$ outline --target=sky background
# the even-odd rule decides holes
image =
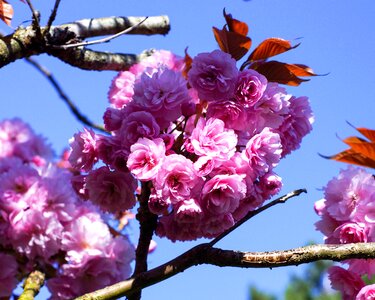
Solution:
[[[138,53],[147,48],[166,49],[182,56],[187,45],[192,56],[200,52],[209,52],[217,48],[212,32],[212,26],[220,27],[225,23],[222,14],[223,7],[236,18],[248,23],[254,47],[267,37],[278,37],[302,43],[298,48],[276,58],[281,61],[307,64],[317,73],[330,75],[315,78],[297,88],[288,87],[289,92],[297,96],[309,96],[315,117],[312,133],[305,138],[300,149],[283,159],[276,171],[283,179],[284,186],[281,194],[300,188],[306,188],[308,193],[269,210],[246,223],[217,245],[222,248],[246,251],[266,251],[286,249],[302,246],[311,241],[322,242],[322,235],[314,230],[314,224],[318,219],[313,210],[313,202],[323,197],[321,188],[346,165],[319,157],[318,153],[329,155],[343,150],[345,146],[338,137],[343,138],[356,133],[345,121],[357,126],[375,128],[374,119],[375,111],[374,100],[375,76],[375,0],[254,0],[250,1],[198,0],[183,1],[149,0],[63,0],[55,23],[59,24],[90,17],[168,15],[171,22],[171,32],[166,36],[123,36],[109,43],[93,47],[94,49],[128,53]],[[0,69],[1,102],[0,119],[18,117],[31,124],[35,131],[47,137],[58,154],[68,145],[68,139],[83,127],[70,113],[49,83],[32,66],[20,60]],[[198,266],[190,269],[164,282],[143,290],[143,299],[214,299],[219,300],[230,299],[247,300],[249,287],[253,284],[263,290],[281,295],[291,274],[303,272],[303,266],[269,270],[222,268],[210,266]],[[115,71],[91,72],[79,70],[46,55],[35,58],[53,73],[68,95],[89,118],[98,123],[102,123],[102,115],[107,105],[107,92]],[[203,240],[190,243],[173,243],[155,238],[159,248],[149,257],[150,267],[154,267],[171,259]],[[15,10],[14,27],[24,24],[28,25],[30,18],[28,7],[19,1],[10,0]],[[46,22],[54,1],[33,0],[34,6],[42,12],[42,22]],[[137,231],[137,224],[133,223],[129,229],[134,238]],[[11,33],[5,24],[0,24],[0,30],[4,33]],[[44,292],[39,299],[47,297]]]

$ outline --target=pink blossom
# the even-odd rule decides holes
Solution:
[[[69,157],[69,161],[74,168],[85,171],[90,171],[95,163],[98,161],[97,152],[96,140],[96,136],[93,130],[84,128],[83,132],[76,133],[69,141],[71,148],[71,152]]]
[[[140,180],[147,181],[155,178],[160,167],[163,162],[165,155],[165,151],[166,151],[164,142],[161,138],[157,138],[152,140],[145,138],[140,138],[136,143],[131,146],[130,150],[131,152],[128,158],[127,165],[130,171],[136,178]]]
[[[375,284],[371,284],[373,285],[368,285],[363,287],[359,292],[356,297],[355,300],[374,300],[375,298]]]
[[[101,168],[91,171],[88,175],[86,179],[85,189],[87,189],[91,201],[97,205],[104,211],[114,213],[124,211],[133,207],[136,202],[134,194],[136,187],[137,187],[136,182],[130,173],[126,173],[118,171],[112,171],[107,167],[101,167]]]
[[[233,156],[236,150],[237,140],[237,136],[232,129],[225,129],[223,120],[211,118],[208,120],[200,119],[197,124],[196,128],[192,132],[190,141],[195,153],[199,156],[207,156],[214,160],[223,161],[229,159]]]
[[[2,271],[1,270],[0,277],[0,297],[5,299],[9,298],[12,294],[13,289],[15,289],[17,285],[18,281],[17,276],[18,270],[18,265],[15,257],[11,255],[0,252],[0,263]]]
[[[151,194],[148,201],[148,206],[151,212],[157,215],[166,215],[169,213],[169,209],[171,205],[171,202],[169,198],[162,197],[162,190],[155,190],[154,187],[151,191]]]
[[[168,127],[169,123],[176,120],[182,114],[181,109],[181,104],[190,102],[190,98],[187,87],[187,83],[180,72],[176,72],[168,69],[158,69],[157,71],[151,74],[144,73],[141,77],[139,82],[136,83],[134,90],[134,103],[146,111],[151,112],[162,129]]]
[[[290,100],[289,112],[282,125],[278,128],[278,132],[280,132],[281,141],[283,149],[282,157],[299,148],[303,137],[309,133],[312,129],[312,124],[314,121],[314,117],[307,97],[292,97]]]
[[[204,210],[213,215],[219,215],[233,212],[238,206],[240,201],[246,194],[246,186],[243,181],[243,177],[239,175],[234,174],[232,175],[216,175],[211,179],[206,182],[202,190],[202,199],[201,204]]]
[[[192,64],[192,67],[188,74],[188,77],[190,85],[197,90],[200,98],[207,101],[214,101],[227,100],[233,96],[237,81],[238,73],[236,66],[236,61],[228,54],[220,50],[216,50],[210,53],[201,53],[194,57]]]
[[[163,68],[167,68],[176,71],[182,71],[184,64],[183,58],[180,57],[167,50],[154,50],[154,52],[150,55],[141,60],[141,62],[132,66],[129,71],[133,73],[138,76],[147,70],[154,69]]]
[[[86,212],[82,211],[80,215],[79,215],[66,227],[62,237],[62,249],[67,252],[67,258],[68,262],[73,264],[77,267],[84,265],[89,260],[93,257],[100,256],[104,256],[111,242],[111,236],[107,225],[102,220],[99,214],[92,212]]]
[[[197,176],[192,163],[190,160],[183,156],[178,154],[173,154],[166,157],[162,166],[156,177],[154,186],[156,190],[161,190],[162,197],[169,198],[172,203],[175,203],[182,200],[186,200],[192,198],[198,191],[199,193],[202,183],[202,179]]]
[[[127,105],[131,100],[132,102],[132,97],[134,93],[134,84],[137,77],[131,72],[125,71],[118,73],[118,74],[112,81],[108,94],[109,101],[115,108],[119,109]]]
[[[130,149],[130,146],[137,142],[138,138],[145,137],[152,139],[157,137],[160,133],[160,128],[152,114],[148,112],[142,111],[138,111],[129,114],[127,118],[123,121],[122,126],[118,133],[117,137],[121,142],[126,149]]]
[[[365,217],[361,214],[356,214],[359,212],[363,212],[363,210],[357,210],[362,205],[366,205],[368,200],[375,192],[375,180],[372,175],[361,169],[353,167],[350,167],[345,170],[341,171],[339,175],[331,180],[324,189],[327,209],[327,212],[334,218],[340,221],[346,221],[349,219],[363,221]]]
[[[175,217],[176,221],[180,224],[186,224],[186,226],[199,226],[199,222],[203,216],[203,213],[201,208],[199,202],[192,198],[192,199],[182,201],[177,204],[175,208]]]
[[[202,219],[201,226],[202,236],[208,238],[213,238],[233,226],[235,222],[233,217],[232,214],[228,213],[227,214],[221,215],[211,215],[210,217],[206,217]]]
[[[278,193],[279,193],[282,187],[282,179],[278,175],[271,171],[260,177],[258,182],[257,183],[257,187],[259,190],[262,197],[262,199],[267,200]]]
[[[365,285],[365,284],[359,275],[356,274],[337,266],[329,267],[328,273],[332,288],[341,292],[343,300],[353,300],[358,293]]]
[[[40,257],[47,260],[58,252],[61,247],[61,241],[63,229],[63,225],[58,220],[57,216],[52,212],[46,212],[31,209],[24,211],[10,214],[9,218],[10,226],[8,230],[8,236],[13,246],[18,252],[23,254],[32,259],[36,257]]]
[[[242,104],[238,103],[233,100],[225,100],[218,102],[210,102],[207,111],[207,118],[214,118],[222,120],[225,124],[226,128],[237,130],[246,130],[248,126],[247,119],[247,113],[245,108]]]
[[[237,84],[235,92],[235,99],[247,107],[256,105],[255,104],[259,101],[263,94],[267,86],[267,79],[256,71],[251,69],[246,69],[248,70],[241,71],[239,75]]]
[[[250,139],[246,145],[246,149],[243,153],[244,157],[249,163],[252,169],[260,176],[261,176],[272,170],[278,163],[281,157],[282,147],[280,141],[280,136],[272,131],[267,127],[263,129],[261,133],[255,135]]]
[[[329,244],[337,244],[341,243],[342,244],[351,243],[368,242],[368,238],[369,230],[363,223],[344,223],[335,229],[331,236],[327,238],[325,242]]]
[[[35,134],[31,127],[18,118],[7,120],[0,121],[0,158],[15,156],[26,162],[30,162],[36,157],[51,159],[53,154],[51,149],[46,143],[44,138]]]
[[[188,241],[195,240],[200,237],[202,237],[201,228],[200,223],[189,225],[185,223],[181,223],[177,222],[173,213],[171,215],[160,217],[156,230],[156,234],[160,237],[165,237],[174,242],[178,240],[181,241]]]

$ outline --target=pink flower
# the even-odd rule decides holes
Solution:
[[[329,279],[331,280],[331,284],[332,288],[341,292],[343,300],[353,300],[358,293],[365,285],[365,284],[359,275],[346,270],[340,267],[334,266],[329,268],[328,273]]]
[[[225,100],[218,102],[211,102],[208,107],[207,112],[207,118],[214,118],[222,120],[225,124],[226,128],[237,130],[243,130],[247,129],[248,125],[247,118],[247,113],[243,105],[232,100]]]
[[[160,128],[152,114],[144,111],[138,111],[129,114],[127,118],[123,121],[122,126],[118,133],[117,137],[121,142],[126,149],[130,149],[130,146],[137,142],[140,137],[146,137],[152,139],[158,137],[160,133]]]
[[[262,199],[267,200],[278,193],[279,193],[282,187],[282,179],[278,175],[271,171],[259,178],[259,182],[257,182],[257,188],[259,191],[262,197]]]
[[[104,123],[105,127],[106,130],[111,131],[115,131],[119,129],[120,129],[123,119],[125,119],[125,110],[117,109],[109,107],[105,112],[103,116]]]
[[[375,180],[372,175],[361,169],[350,166],[345,170],[341,171],[338,177],[331,179],[325,188],[325,195],[327,211],[332,217],[340,221],[344,221],[351,220],[363,222],[364,218],[365,209],[359,209],[362,205],[366,206],[369,200],[375,193]]]
[[[186,226],[199,226],[199,222],[203,216],[203,213],[198,201],[194,199],[188,199],[190,200],[185,200],[178,203],[178,204],[175,208],[175,218],[178,223],[182,224],[186,224]]]
[[[208,238],[213,238],[231,227],[235,224],[234,218],[233,218],[232,214],[228,213],[229,214],[219,215],[211,215],[210,217],[206,217],[202,219],[201,226],[202,236]]]
[[[130,171],[136,178],[140,180],[147,181],[155,178],[157,173],[163,162],[165,155],[165,145],[163,139],[159,138],[152,140],[145,138],[141,138],[135,143],[130,147],[131,152],[128,158],[127,165]]]
[[[280,132],[281,142],[283,146],[283,150],[282,157],[290,153],[294,150],[299,148],[303,137],[309,133],[312,129],[312,124],[314,121],[314,117],[307,97],[293,97],[290,99],[289,114],[284,120],[283,124],[278,128],[278,132]]]
[[[237,81],[238,73],[236,66],[236,61],[228,54],[219,50],[216,50],[210,53],[199,53],[193,60],[192,67],[188,74],[189,84],[198,91],[198,95],[202,100],[211,101],[227,100],[233,96]]]
[[[375,284],[371,284],[373,285],[368,285],[363,287],[359,292],[356,297],[355,300],[374,300],[375,298]]]
[[[84,128],[83,132],[76,133],[69,141],[71,148],[71,152],[69,157],[69,161],[73,167],[79,170],[87,171],[87,172],[91,170],[93,166],[98,160],[97,153],[96,140],[96,136],[93,130]]]
[[[136,204],[134,193],[137,186],[136,182],[129,172],[128,173],[117,171],[112,171],[107,167],[101,167],[101,168],[91,171],[88,175],[86,179],[85,189],[87,189],[91,201],[97,205],[104,211],[114,213],[121,212],[131,208]]]
[[[180,57],[167,50],[154,50],[153,55],[148,56],[141,60],[141,62],[132,66],[129,71],[133,73],[138,77],[147,70],[162,68],[167,68],[176,71],[182,71],[184,64],[184,60]]]
[[[127,105],[131,100],[132,102],[132,97],[134,93],[134,85],[136,77],[132,72],[124,71],[119,73],[113,80],[110,87],[108,94],[109,101],[114,107],[119,109]]]
[[[174,121],[181,116],[181,104],[190,102],[190,98],[187,87],[187,83],[180,72],[176,72],[168,69],[158,69],[157,71],[151,74],[145,73],[141,76],[140,81],[136,83],[134,93],[134,103],[146,111],[151,112],[162,129],[168,127],[170,122]]]
[[[196,127],[192,132],[190,140],[195,153],[199,156],[207,156],[211,159],[219,161],[224,161],[228,159],[233,156],[236,150],[237,140],[237,136],[232,129],[225,129],[223,120],[211,118],[207,121],[203,120],[205,119],[200,119]]]
[[[260,176],[261,176],[270,171],[277,165],[279,161],[281,156],[282,148],[280,141],[280,137],[278,134],[271,131],[270,128],[266,127],[262,131],[261,133],[255,135],[250,139],[246,145],[246,149],[243,153],[244,157],[249,163],[252,169]]]
[[[245,106],[248,107],[253,106],[259,101],[263,94],[267,86],[267,79],[256,71],[251,69],[246,69],[248,70],[241,71],[239,75],[237,84],[235,92],[235,99]]]
[[[202,198],[201,205],[206,212],[213,215],[219,215],[233,212],[238,206],[241,199],[245,197],[246,193],[246,186],[243,181],[243,177],[239,175],[234,174],[232,175],[216,175],[211,179],[206,182],[202,190]]]
[[[9,298],[12,294],[13,289],[15,289],[17,285],[18,281],[17,276],[18,270],[18,265],[16,260],[14,256],[0,252],[0,263],[2,270],[0,274],[0,297],[3,298]]]
[[[173,154],[166,157],[161,168],[156,177],[154,184],[156,190],[161,190],[161,194],[163,198],[170,198],[171,203],[176,203],[183,200],[194,198],[195,194],[200,191],[202,183],[202,179],[197,176],[192,163],[190,160],[183,156],[178,154]]]
[[[366,242],[368,241],[369,229],[362,223],[345,223],[336,228],[335,230],[329,238],[327,238],[325,242],[329,244],[335,244],[342,243],[340,244],[353,243]]]

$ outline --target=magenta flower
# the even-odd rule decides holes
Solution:
[[[355,298],[358,293],[365,285],[364,281],[362,280],[360,276],[354,273],[337,266],[329,267],[328,274],[330,281],[331,279],[331,284],[332,288],[341,292],[343,300],[351,300],[355,299]]]
[[[72,166],[78,170],[82,170],[87,172],[91,170],[94,164],[98,161],[97,152],[96,140],[96,136],[93,130],[84,128],[83,132],[76,133],[69,141],[71,148],[71,152],[69,157],[69,161]]]
[[[112,171],[107,167],[101,167],[101,168],[91,171],[88,175],[86,179],[85,189],[87,189],[90,200],[99,206],[103,211],[108,212],[115,213],[124,211],[133,207],[136,202],[134,194],[136,187],[137,187],[136,182],[129,172],[128,173],[117,171]]]
[[[239,175],[234,174],[232,175],[216,175],[211,179],[206,182],[202,190],[202,196],[201,205],[203,209],[207,212],[212,215],[221,215],[233,212],[238,206],[241,199],[245,197],[246,193],[246,186],[243,181],[243,177]]]
[[[237,81],[238,73],[236,66],[236,61],[228,54],[220,50],[216,50],[210,53],[199,53],[193,60],[192,67],[188,74],[188,77],[190,85],[197,90],[200,98],[210,102],[230,99],[233,96]]]
[[[207,118],[212,118],[221,119],[224,123],[226,128],[232,129],[240,131],[248,129],[247,114],[245,107],[240,103],[238,103],[233,100],[225,100],[220,102],[213,102],[209,103],[207,110]]]
[[[369,238],[369,228],[364,225],[366,224],[360,223],[345,223],[336,228],[332,235],[328,237],[325,241],[325,243],[332,244],[342,244],[351,243],[368,242]]]
[[[17,285],[18,281],[17,277],[18,269],[18,265],[15,257],[11,255],[0,252],[0,263],[2,270],[0,274],[0,297],[3,298],[9,298],[12,294],[13,289],[15,289]]]
[[[128,158],[127,165],[130,171],[138,180],[147,181],[155,178],[160,167],[163,162],[165,155],[165,145],[163,139],[159,138],[152,140],[145,138],[140,138],[136,143],[131,146],[130,150],[131,152]]]
[[[255,105],[259,101],[267,87],[267,79],[256,71],[251,69],[246,69],[248,70],[241,71],[239,75],[237,85],[235,91],[235,99],[246,107],[251,107]]]
[[[185,200],[178,203],[175,208],[175,217],[176,221],[180,224],[184,224],[187,226],[199,226],[199,222],[203,216],[203,213],[198,201],[194,199],[188,199],[190,200]]]
[[[152,139],[158,137],[160,133],[160,128],[152,114],[144,111],[137,111],[129,114],[127,118],[123,121],[122,126],[117,135],[116,138],[121,141],[122,145],[127,149],[130,149],[130,146],[137,142],[140,137],[146,137]]]

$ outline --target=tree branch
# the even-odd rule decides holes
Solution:
[[[195,265],[208,264],[223,267],[260,268],[272,268],[285,266],[298,265],[320,260],[326,260],[341,261],[354,258],[363,259],[375,259],[375,243],[357,243],[355,244],[327,245],[311,245],[294,249],[268,252],[243,252],[214,248],[207,244],[201,244],[191,249],[174,259],[164,264],[149,271],[137,275],[127,280],[83,296],[75,299],[78,300],[97,300],[114,299],[125,296],[128,296],[138,292],[144,288],[165,280]]]
[[[33,300],[35,297],[39,292],[41,288],[44,284],[45,276],[42,272],[38,271],[33,271],[27,278],[24,283],[23,288],[24,289],[22,293],[19,297],[18,300]]]
[[[115,17],[83,20],[68,24],[64,24],[59,26],[54,26],[47,32],[47,27],[40,27],[41,34],[37,34],[37,32],[33,26],[29,26],[25,28],[18,28],[13,34],[0,38],[0,68],[18,59],[24,58],[44,53],[55,56],[72,65],[83,69],[98,70],[126,70],[133,64],[138,62],[151,52],[146,52],[141,55],[108,53],[91,51],[81,47],[67,50],[57,50],[52,46],[61,45],[65,45],[78,42],[84,39],[104,35],[114,35],[131,27],[135,27],[127,34],[140,34],[144,35],[159,34],[167,34],[170,28],[168,16],[154,16],[139,24],[146,17]]]

